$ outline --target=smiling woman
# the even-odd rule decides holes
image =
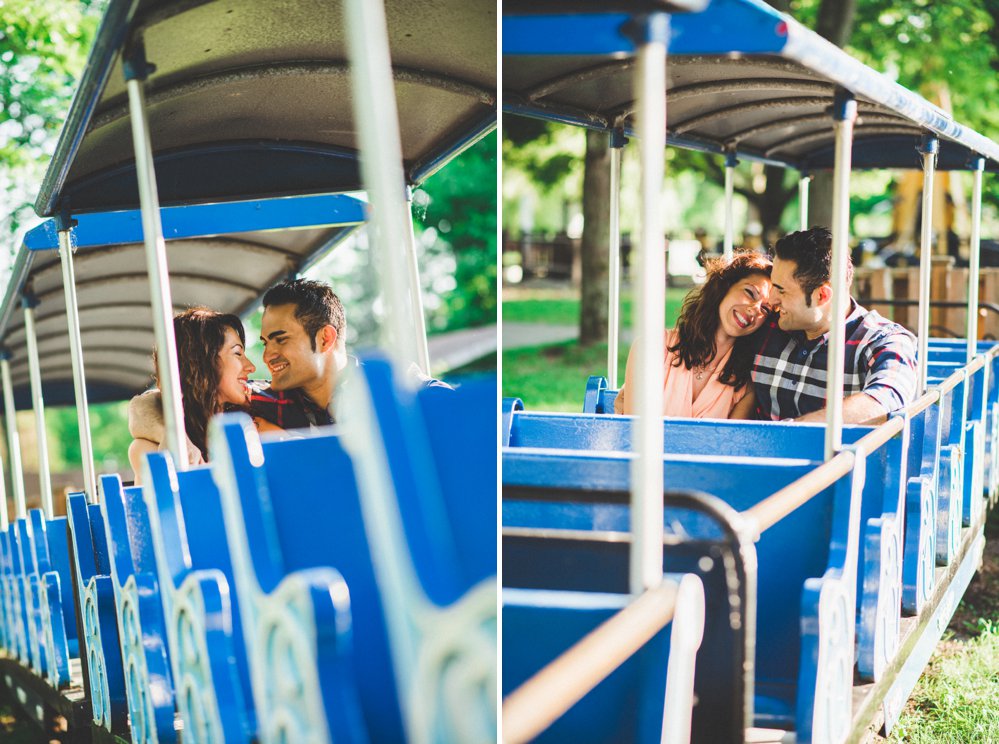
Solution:
[[[747,418],[752,414],[755,399],[749,384],[754,347],[750,337],[763,325],[769,306],[771,262],[763,255],[746,253],[709,265],[707,280],[701,288],[693,290],[685,300],[675,329],[665,331],[664,415],[688,418]],[[634,403],[627,391],[634,388],[634,345],[629,355],[624,384],[615,401],[615,413],[632,414]]]

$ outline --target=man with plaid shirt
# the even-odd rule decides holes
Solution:
[[[775,314],[759,332],[761,343],[754,362],[752,375],[757,402],[757,416],[762,419],[822,422],[825,416],[829,330],[832,322],[832,289],[830,284],[832,243],[830,230],[819,227],[786,235],[775,245],[770,300]],[[915,338],[910,332],[873,311],[868,311],[851,298],[846,323],[846,339],[843,420],[846,424],[877,423],[912,401],[916,391]],[[848,260],[846,286],[851,284],[852,268]]]

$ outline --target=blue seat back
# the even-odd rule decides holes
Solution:
[[[747,659],[747,629],[756,613],[755,547],[737,531],[735,513],[720,501],[702,494],[669,492],[665,516],[667,538],[663,546],[663,573],[692,573],[701,579],[706,607],[703,640],[695,658],[699,672],[694,681],[696,700],[692,720],[693,740],[726,743],[743,742],[754,672],[752,656]],[[628,494],[546,490],[540,494],[529,488],[507,487],[504,493],[504,517],[509,524],[536,524],[540,529],[521,528],[503,536],[503,580],[505,588],[583,592],[627,593],[629,586],[629,538],[625,535],[605,536],[602,530],[618,531],[628,518]],[[530,650],[533,637],[530,633],[521,642],[524,654],[539,653]],[[578,530],[591,530],[592,536],[582,537]],[[504,686],[507,672],[504,659]]]
[[[668,625],[535,740],[539,742],[605,742],[610,741],[659,742],[661,737],[670,629]],[[509,693],[595,628],[625,607],[631,598],[626,594],[594,593],[506,589],[503,593],[503,695]]]
[[[122,487],[120,479],[117,475],[106,475],[101,477],[104,512],[106,516],[107,543],[110,553],[113,576],[119,586],[124,586],[131,574],[148,573],[155,577],[157,573],[150,530],[148,511],[142,497],[142,487]]]
[[[382,600],[376,579],[352,464],[336,434],[325,434],[301,439],[263,443],[263,487],[253,499],[243,490],[242,508],[247,524],[257,524],[257,538],[264,529],[274,543],[260,545],[272,567],[267,573],[273,582],[292,572],[314,567],[331,566],[341,573],[349,588],[355,652],[357,685],[366,724],[373,740],[387,741],[400,740],[403,736],[401,712],[395,680]],[[265,592],[274,591],[276,583],[269,586],[261,585]]]
[[[757,614],[757,692],[772,699],[777,717],[793,716],[800,649],[800,596],[805,579],[822,576],[829,559],[835,489],[828,488],[765,532],[756,547],[759,570]],[[816,461],[666,455],[664,459],[664,479],[667,489],[693,489],[714,495],[741,512],[816,468]],[[564,452],[509,448],[503,452],[503,491],[512,486],[618,492],[627,492],[630,479],[630,456],[622,453]],[[589,529],[629,532],[629,509],[622,503],[611,508],[588,504],[577,509],[576,519],[588,512],[593,519]],[[537,521],[524,525],[520,519],[524,508],[504,497],[503,526],[547,526]],[[553,507],[548,526],[564,526],[563,515]],[[577,520],[576,529],[586,528]]]
[[[457,552],[457,567],[460,573],[454,595],[441,597],[445,604],[481,581],[496,574],[496,507],[495,490],[497,478],[495,411],[497,389],[495,376],[465,381],[454,391],[441,388],[426,388],[418,394],[428,441],[434,461],[447,521],[447,530]],[[424,498],[421,505],[424,510],[427,504]]]

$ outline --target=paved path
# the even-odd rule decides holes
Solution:
[[[439,373],[465,365],[497,350],[497,325],[491,325],[477,328],[463,329],[429,337],[428,342],[429,353],[432,367],[435,372]]]
[[[502,348],[506,350],[552,344],[578,339],[578,325],[557,325],[534,323],[522,323],[504,322],[503,327],[503,337]],[[625,329],[621,335],[621,344],[630,344],[634,335],[630,329]]]

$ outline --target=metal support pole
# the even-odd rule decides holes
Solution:
[[[39,483],[42,507],[47,519],[52,517],[53,511],[53,502],[49,456],[48,451],[40,368],[34,313],[34,308],[37,302],[34,298],[25,296],[22,301],[27,346],[33,411],[35,415],[39,470]],[[26,518],[26,506],[23,500],[16,505],[17,518]]]
[[[22,461],[13,392],[13,388],[9,362],[11,354],[5,348],[0,354],[0,380],[2,380],[4,405],[12,488],[16,509],[15,513],[20,513],[26,511]],[[2,518],[4,529],[8,521],[6,502],[4,498]]]
[[[968,300],[967,329],[967,363],[971,362],[977,352],[980,253],[983,177],[985,158],[976,155],[970,164],[973,172],[973,179],[971,230],[969,250],[969,277]]]
[[[799,229],[803,231],[808,229],[808,205],[809,191],[811,176],[803,173],[799,181],[798,187],[799,191]]]
[[[919,305],[918,312],[917,357],[918,391],[921,395],[928,388],[928,350],[930,315],[932,257],[933,207],[933,197],[936,156],[939,150],[939,140],[933,135],[924,135],[918,149],[922,157],[924,171],[920,244]]]
[[[632,461],[630,591],[636,594],[660,584],[662,579],[663,495],[663,408],[665,297],[666,278],[662,213],[662,194],[666,122],[666,58],[669,22],[666,14],[651,14],[633,26],[637,50],[637,64],[635,72],[636,128],[641,165],[640,206],[640,237],[635,276],[636,308],[636,373],[635,408],[639,413],[633,444],[637,457]]]
[[[187,469],[188,463],[177,352],[173,321],[173,306],[153,158],[145,100],[143,82],[153,68],[146,62],[143,46],[139,44],[132,47],[125,59],[124,70],[127,87],[137,173],[146,261],[149,278],[155,337],[157,348],[158,371],[163,409],[166,445],[174,460],[177,469]]]
[[[857,115],[857,103],[850,92],[838,90],[833,105],[835,139],[834,186],[832,212],[832,246],[831,273],[832,305],[829,338],[826,397],[825,459],[829,460],[840,450],[842,442],[844,373],[845,359],[845,321],[849,305],[849,288],[846,283],[846,270],[849,253],[849,192],[852,157],[853,126]]]
[[[725,157],[725,218],[723,252],[724,257],[727,261],[732,257],[734,249],[734,169],[738,164],[738,160],[732,153]]]
[[[90,503],[97,503],[96,480],[84,367],[82,344],[73,260],[73,251],[71,227],[68,220],[60,217],[59,234],[59,253],[62,265],[62,272],[66,305],[75,397],[78,421],[85,492]]]
[[[610,199],[609,222],[609,281],[608,304],[608,352],[607,373],[609,388],[618,389],[618,367],[620,324],[620,286],[621,282],[620,229],[620,183],[622,152],[627,140],[621,129],[614,129],[610,136]]]
[[[383,326],[383,345],[398,365],[404,367],[418,358],[410,322],[406,317],[410,312],[405,302],[407,283],[398,255],[399,247],[406,245],[411,227],[404,197],[406,182],[402,166],[402,152],[383,1],[351,0],[345,4],[348,55],[350,60],[354,113],[361,154],[362,176],[372,204],[371,243],[376,259],[373,263],[379,270],[387,320]]]
[[[430,375],[430,361],[420,276],[416,247],[416,240],[412,212],[412,188],[406,187],[406,213],[408,228],[406,246],[410,301],[412,305],[411,312],[413,320],[413,326],[411,333],[416,345],[416,360],[418,365],[426,374]]]

